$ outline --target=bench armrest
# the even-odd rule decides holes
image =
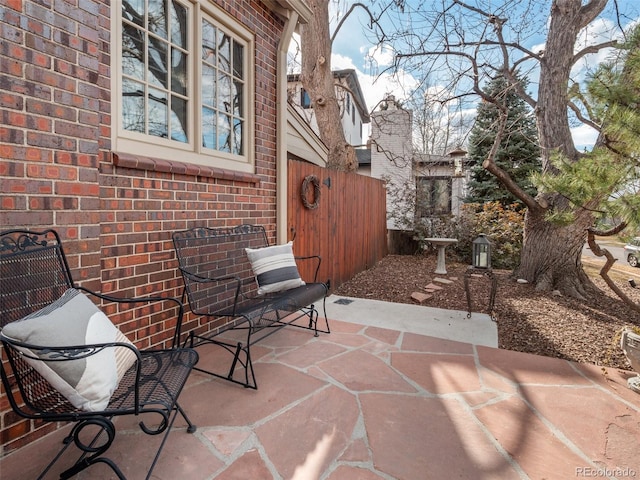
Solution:
[[[317,282],[317,279],[321,263],[322,258],[318,255],[312,255],[308,256],[295,256],[294,258],[296,261],[301,260],[316,261],[313,282]]]
[[[229,275],[217,277],[208,277],[201,275],[195,274],[184,268],[180,267],[179,269],[183,275],[184,285],[183,301],[185,297],[185,294],[190,298],[192,288],[189,284],[189,282],[201,283],[214,283],[227,282],[231,285],[235,283],[234,303],[233,301],[232,311],[234,315],[238,309],[238,307],[240,300],[255,299],[244,292],[242,287],[256,281],[253,277],[243,279],[236,275]],[[191,306],[192,312],[194,309],[194,305],[192,302]]]

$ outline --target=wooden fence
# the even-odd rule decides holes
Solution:
[[[322,262],[318,280],[323,281],[330,279],[332,289],[347,281],[357,273],[373,266],[387,254],[386,207],[385,187],[381,180],[361,175],[330,170],[307,163],[294,160],[288,162],[288,218],[289,240],[295,236],[294,253],[298,256],[316,254],[322,255]],[[303,195],[307,203],[315,203],[314,188],[311,183],[303,192],[303,184],[308,176],[314,176],[319,180],[320,194],[317,208],[308,208],[303,201]],[[300,268],[303,278],[312,274],[309,269]]]

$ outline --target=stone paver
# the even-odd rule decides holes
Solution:
[[[198,372],[193,373],[179,401],[199,429],[194,435],[186,433],[184,420],[178,419],[153,475],[153,479],[258,479],[297,480],[550,479],[580,478],[597,474],[599,478],[640,478],[637,441],[640,436],[640,396],[626,388],[626,372],[441,339],[377,326],[332,321],[332,334],[315,337],[306,331],[286,329],[264,340],[253,352],[259,390],[247,389]],[[119,433],[111,453],[131,480],[143,478],[160,439],[142,434],[133,418],[118,419]],[[60,445],[63,432],[57,432],[0,460],[1,479],[33,478]],[[214,349],[201,349],[202,364],[218,366],[229,358]],[[76,478],[99,479],[113,477],[104,465],[96,465]],[[47,478],[57,478],[58,467]]]

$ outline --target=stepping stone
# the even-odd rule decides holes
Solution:
[[[424,287],[424,288],[427,292],[432,293],[438,290],[442,290],[444,288],[433,283],[431,283]]]
[[[435,282],[436,282],[444,284],[451,284],[454,282],[450,280],[438,277],[437,277],[432,280]]]
[[[421,304],[433,296],[431,295],[420,292],[413,292],[411,295],[411,299],[415,301],[420,304]]]

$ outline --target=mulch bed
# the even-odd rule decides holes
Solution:
[[[518,283],[507,270],[493,270],[498,282],[496,301],[493,313],[497,322],[500,348],[536,354],[628,370],[630,366],[619,346],[619,332],[625,325],[640,325],[640,315],[616,296],[599,277],[593,278],[594,282],[602,291],[585,301],[547,293],[537,292],[532,285]],[[422,305],[433,307],[467,311],[467,300],[464,287],[464,275],[469,265],[447,260],[447,276],[435,275],[436,259],[434,254],[413,256],[389,255],[372,268],[358,274],[354,278],[338,287],[333,293],[338,295],[403,303],[418,303],[410,297],[415,292],[425,292],[425,287],[434,281],[435,277],[447,278],[453,281],[434,293]],[[489,281],[484,277],[471,279],[470,288],[473,311],[488,313]],[[636,303],[640,303],[640,288],[634,289],[625,281],[619,280],[619,285]]]

